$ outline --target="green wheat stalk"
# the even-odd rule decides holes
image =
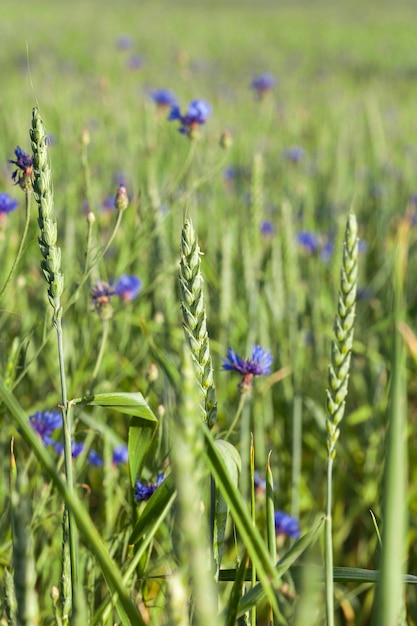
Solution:
[[[12,442],[10,476],[10,492],[11,514],[13,545],[13,573],[16,608],[16,623],[22,626],[31,626],[38,623],[38,603],[35,589],[36,581],[36,575],[32,533],[30,528],[32,517],[32,508],[27,475],[23,470],[17,471],[16,461]],[[13,596],[9,595],[9,601],[13,607]]]
[[[41,267],[43,274],[48,286],[48,293],[49,301],[53,309],[53,322],[56,329],[57,337],[59,366],[61,387],[61,407],[63,416],[64,458],[66,478],[69,490],[74,490],[71,441],[72,425],[71,409],[68,405],[64,362],[63,338],[61,321],[62,315],[61,298],[64,286],[64,278],[61,268],[61,251],[57,244],[57,225],[54,215],[54,203],[51,170],[48,157],[47,142],[47,135],[44,125],[36,106],[32,112],[32,125],[30,131],[30,136],[33,154],[33,188],[35,199],[38,205],[38,225],[41,232],[38,240],[42,256]],[[77,579],[77,547],[76,528],[70,513],[68,519],[68,527],[70,562],[70,571],[63,572],[64,580],[68,577],[71,581],[71,588],[73,598]]]
[[[326,401],[328,413],[327,424],[327,448],[328,452],[327,475],[327,494],[325,536],[326,599],[327,626],[333,626],[334,622],[333,560],[332,531],[332,473],[333,463],[336,453],[336,443],[340,435],[339,425],[344,415],[348,386],[351,356],[353,341],[356,300],[358,266],[357,262],[358,250],[357,222],[354,214],[350,214],[347,221],[343,249],[343,256],[337,312],[334,327],[334,338],[331,344],[331,360],[328,372],[328,382],[329,386],[326,392]]]
[[[213,369],[209,346],[203,290],[203,280],[200,267],[201,263],[201,253],[191,220],[187,218],[182,229],[181,246],[181,254],[179,270],[180,285],[182,298],[181,305],[183,316],[183,325],[186,338],[190,348],[196,371],[202,398],[202,411],[204,420],[210,428],[215,424],[217,417],[217,406],[213,374]]]

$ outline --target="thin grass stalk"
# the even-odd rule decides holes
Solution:
[[[408,464],[406,431],[407,417],[407,392],[406,383],[407,377],[405,344],[399,328],[404,323],[406,310],[405,293],[410,220],[407,216],[400,223],[397,235],[393,283],[393,320],[394,324],[392,361],[393,365],[391,380],[389,409],[388,414],[389,425],[387,434],[385,462],[383,483],[384,487],[381,569],[381,577],[375,598],[373,623],[378,626],[390,626],[404,623],[404,600],[404,553],[407,535],[407,468]]]
[[[196,372],[202,399],[201,407],[203,419],[211,429],[217,419],[217,405],[213,374],[213,369],[208,336],[206,315],[203,290],[203,280],[201,272],[201,253],[191,220],[187,218],[184,223],[181,239],[181,254],[179,270],[179,276],[182,299],[181,304],[183,316],[183,326],[186,338],[190,349]]]
[[[333,550],[332,535],[332,479],[333,463],[336,453],[336,443],[340,435],[339,425],[344,416],[348,385],[355,316],[358,266],[357,267],[358,247],[357,224],[355,215],[350,214],[347,221],[344,241],[343,256],[337,312],[334,327],[334,338],[331,345],[331,362],[329,366],[328,377],[329,386],[326,392],[326,401],[328,413],[327,424],[327,449],[328,453],[327,470],[326,505],[325,536],[325,577],[327,626],[333,626],[334,622]]]
[[[4,294],[13,276],[19,262],[22,256],[23,251],[26,240],[30,222],[31,194],[31,189],[25,189],[25,222],[23,232],[19,244],[18,249],[11,268],[3,286],[0,291],[0,301]]]
[[[72,427],[71,412],[68,407],[64,358],[63,340],[61,319],[62,315],[61,299],[64,285],[64,279],[61,269],[61,251],[57,245],[57,225],[53,213],[54,203],[52,185],[52,176],[47,153],[47,134],[38,110],[34,108],[32,114],[32,124],[30,132],[33,154],[33,170],[34,176],[33,187],[35,199],[38,204],[38,223],[40,230],[39,243],[42,256],[41,268],[48,286],[48,297],[53,310],[53,322],[56,329],[61,390],[61,408],[63,416],[64,460],[66,479],[70,491],[74,491],[74,484],[72,462]],[[71,581],[71,591],[74,598],[77,585],[77,537],[75,524],[72,523],[72,515],[68,514],[68,529],[71,571],[63,574],[65,578],[68,574]],[[67,565],[67,560],[63,558],[63,564]]]
[[[250,463],[250,486],[251,508],[251,512],[252,522],[255,527],[256,525],[256,513],[255,490],[255,458],[254,439],[251,433],[250,444],[250,449],[249,453]],[[256,584],[257,580],[256,569],[255,565],[252,565],[252,576],[251,583],[253,588]],[[251,611],[251,623],[256,625],[257,608],[255,604]]]
[[[294,518],[299,519],[300,507],[300,491],[301,473],[302,451],[302,397],[297,391],[294,396],[293,404],[292,427],[292,450],[291,463],[292,467],[291,476],[291,514]]]

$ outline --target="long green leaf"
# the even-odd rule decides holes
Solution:
[[[131,416],[129,427],[128,446],[128,460],[131,485],[134,486],[136,479],[140,474],[158,425],[158,421],[141,393],[137,392],[133,393],[123,392],[111,392],[113,393],[99,394],[73,400],[71,404],[79,404],[91,406],[98,406],[112,409],[120,413],[127,414]]]
[[[318,532],[322,525],[325,518],[321,518],[314,528],[294,543],[294,544],[286,554],[278,562],[275,569],[276,575],[280,578],[294,563],[306,549],[317,537]],[[240,601],[238,611],[238,616],[239,616],[247,612],[267,595],[265,587],[261,582],[250,590]]]
[[[257,529],[253,524],[247,507],[241,495],[232,482],[223,460],[207,427],[201,422],[206,444],[206,461],[215,481],[229,508],[240,536],[252,562],[257,571],[265,594],[281,624],[287,624],[279,610],[275,592],[280,586],[280,578],[270,558],[267,547]]]

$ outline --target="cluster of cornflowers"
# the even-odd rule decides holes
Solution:
[[[57,431],[61,431],[63,425],[62,414],[58,411],[50,411],[39,411],[29,416],[29,420],[34,430],[38,434],[45,446],[51,446],[59,455],[63,454],[63,444],[55,439]],[[122,444],[114,448],[112,456],[112,463],[115,465],[126,463],[128,458],[127,446]],[[88,453],[87,460],[90,465],[97,467],[103,465],[103,458],[93,449]],[[85,447],[84,443],[78,442],[72,442],[72,457],[76,458],[84,451]]]
[[[109,282],[101,280],[98,280],[91,289],[92,305],[95,311],[104,319],[112,318],[113,310],[110,301],[113,296],[118,296],[124,302],[128,302],[134,300],[140,293],[142,286],[142,280],[136,276],[123,274],[114,284],[113,280]]]
[[[181,114],[180,108],[176,103],[172,107],[167,121],[178,121],[180,124],[178,131],[183,134],[187,135],[190,139],[194,139],[198,138],[198,127],[206,122],[211,113],[211,105],[203,100],[192,100],[185,113]]]

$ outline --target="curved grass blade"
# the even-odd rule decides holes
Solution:
[[[206,444],[205,454],[207,463],[212,475],[230,510],[233,519],[251,560],[258,573],[263,591],[262,595],[266,595],[272,607],[277,618],[282,624],[286,623],[279,610],[275,592],[280,586],[280,578],[271,560],[266,545],[257,529],[253,524],[247,507],[240,493],[234,486],[221,456],[207,427],[201,422],[200,426],[203,430]]]
[[[218,487],[213,484],[214,493],[213,514],[213,554],[216,565],[216,572],[218,573],[221,563],[224,545],[224,541],[228,511],[228,506],[223,496]],[[215,445],[223,460],[235,489],[237,489],[241,465],[240,455],[234,446],[225,440],[216,440]]]
[[[161,516],[165,516],[166,512],[171,506],[175,498],[176,494],[173,475],[169,474],[161,483],[148,501],[136,525],[135,526],[129,539],[129,544],[135,544],[145,537]]]
[[[275,568],[275,574],[280,578],[295,562],[306,549],[317,537],[319,531],[325,519],[321,518],[314,528],[294,543],[290,549],[278,562]],[[238,609],[238,616],[247,612],[261,600],[266,596],[270,599],[261,581],[247,593],[240,601]]]
[[[99,406],[105,408],[109,408],[121,413],[127,414],[132,417],[129,425],[128,448],[128,460],[131,485],[134,486],[136,479],[139,475],[144,464],[146,456],[156,431],[158,425],[158,421],[141,393],[137,392],[133,393],[123,392],[111,392],[113,393],[100,394],[72,400],[70,404],[79,404],[91,406]]]

